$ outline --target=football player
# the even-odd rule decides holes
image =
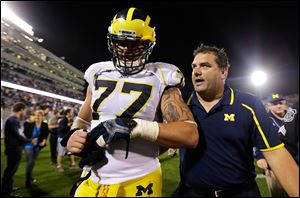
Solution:
[[[159,151],[159,146],[177,148],[181,147],[194,148],[198,145],[198,131],[191,112],[183,100],[179,88],[184,87],[184,77],[179,69],[172,64],[161,62],[148,63],[148,59],[156,43],[155,29],[152,23],[150,16],[140,9],[132,7],[118,12],[114,17],[108,29],[108,48],[112,56],[112,61],[100,62],[91,65],[86,71],[84,76],[89,85],[84,103],[72,127],[74,130],[67,143],[68,151],[77,154],[82,152],[87,145],[97,145],[104,147],[106,162],[92,163],[91,174],[88,179],[83,181],[76,190],[75,196],[162,196],[162,177],[160,163],[158,159]],[[128,136],[130,140],[130,147],[128,143]],[[166,119],[167,123],[161,121]],[[128,148],[128,156],[126,153]]]

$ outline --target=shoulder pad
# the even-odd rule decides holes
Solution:
[[[115,69],[112,62],[111,61],[107,61],[105,62],[101,62],[95,63],[90,66],[89,67],[85,72],[84,77],[84,78],[90,85],[93,82],[95,75],[101,73],[101,71],[110,70]]]
[[[184,87],[185,83],[185,80],[183,75],[179,68],[174,65],[168,63],[160,62],[155,62],[157,63],[152,63],[148,65],[148,69],[153,70],[154,70],[156,74],[158,74],[161,78],[165,86],[176,86],[180,88]]]

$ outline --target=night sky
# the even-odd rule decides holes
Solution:
[[[109,60],[110,56],[107,47],[106,35],[108,26],[116,13],[125,7],[137,7],[147,11],[154,23],[156,28],[157,42],[149,61],[162,61],[177,65],[186,76],[186,85],[184,94],[192,90],[191,77],[191,63],[193,59],[192,53],[195,48],[202,43],[224,47],[228,55],[231,66],[227,82],[234,88],[255,93],[255,88],[251,85],[249,77],[252,71],[257,68],[264,70],[268,73],[268,83],[261,88],[261,98],[272,92],[280,92],[285,95],[299,93],[299,3],[295,1],[189,1],[163,1],[157,2],[145,1],[141,2],[135,1],[117,1],[112,0],[105,2],[91,2],[87,1],[77,2],[55,2],[45,1],[41,2],[23,1],[6,2],[10,9],[32,26],[36,36],[45,39],[41,45],[57,56],[64,56],[66,61],[84,72],[92,63]]]

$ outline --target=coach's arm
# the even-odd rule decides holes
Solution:
[[[277,178],[282,186],[288,194],[289,196],[294,197],[299,197],[299,168],[298,166],[292,157],[286,149],[287,148],[283,147],[278,149],[270,151],[263,152],[263,154],[269,165]]]

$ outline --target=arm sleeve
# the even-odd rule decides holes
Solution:
[[[255,148],[254,151],[254,156],[256,160],[263,159],[264,157],[261,151]]]
[[[43,139],[47,139],[48,135],[49,135],[49,131],[48,124],[44,122],[42,123],[43,125],[43,130],[41,134],[42,138]]]
[[[64,137],[68,132],[67,130],[68,120],[65,116],[59,123],[58,133],[60,137]]]
[[[20,129],[21,130],[19,123],[12,123],[11,126],[12,126],[11,131],[12,136],[16,139],[24,143],[29,143],[31,140],[20,134],[21,133]]]
[[[252,119],[254,132],[253,134],[254,142],[254,146],[258,149],[263,152],[266,151],[274,150],[280,148],[284,146],[284,144],[280,141],[276,127],[273,126],[271,121],[268,116],[264,106],[261,101],[257,98],[253,96],[252,100],[249,105],[245,104],[242,104],[247,110],[251,112]]]
[[[93,64],[90,66],[88,68],[85,72],[84,74],[84,78],[88,83],[90,85],[94,84],[93,83],[94,78],[97,71],[97,67],[98,68],[102,66],[96,64],[96,63],[94,64]]]

